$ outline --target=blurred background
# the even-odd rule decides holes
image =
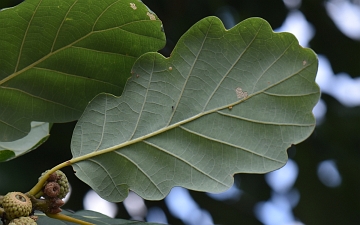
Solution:
[[[288,149],[289,160],[284,168],[265,175],[249,174],[236,174],[233,188],[224,193],[212,194],[189,191],[179,187],[172,189],[171,193],[163,200],[154,202],[143,200],[133,193],[122,203],[115,204],[104,202],[93,192],[89,191],[89,187],[76,178],[70,167],[63,170],[68,176],[72,187],[70,198],[63,208],[74,210],[88,209],[95,210],[114,217],[172,224],[208,225],[213,224],[242,224],[253,225],[257,224],[276,225],[313,224],[360,224],[360,64],[360,0],[199,0],[195,1],[185,0],[143,0],[159,17],[163,21],[168,43],[161,53],[168,56],[183,33],[199,20],[207,16],[214,15],[219,17],[228,29],[248,17],[262,17],[270,23],[274,30],[290,32],[297,36],[302,46],[312,48],[319,56],[319,69],[316,81],[322,89],[322,98],[313,112],[317,119],[317,125],[313,134],[304,142]],[[75,123],[53,125],[49,140],[38,149],[20,158],[0,164],[0,193],[4,194],[10,191],[28,191],[36,182],[41,173],[55,165],[71,158],[70,143],[72,133]],[[0,0],[0,8],[10,7],[22,2],[16,0]]]

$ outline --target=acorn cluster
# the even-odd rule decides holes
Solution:
[[[39,193],[32,195],[28,193],[24,194],[20,192],[9,192],[4,196],[0,196],[0,218],[4,225],[36,225],[37,216],[33,214],[34,210],[40,210],[46,213],[55,214],[61,212],[60,207],[65,204],[62,199],[66,196],[69,191],[69,185],[68,180],[66,176],[63,172],[59,170],[51,174],[50,174]],[[49,171],[45,171],[38,180],[40,180]]]
[[[1,205],[3,213],[2,214],[2,220],[5,224],[18,225],[36,225],[36,223],[34,219],[28,216],[32,213],[32,203],[29,197],[26,195],[20,192],[9,192],[2,198]]]
[[[58,170],[50,175],[44,185],[42,191],[41,196],[45,198],[47,201],[49,206],[48,213],[52,213],[53,214],[61,212],[60,208],[64,203],[62,199],[66,196],[69,191],[69,185],[68,180],[66,176],[62,171]],[[48,172],[46,171],[40,176],[39,180]]]

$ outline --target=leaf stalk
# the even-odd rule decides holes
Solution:
[[[69,222],[76,223],[82,225],[95,225],[95,224],[80,220],[63,214],[59,213],[55,214],[45,214],[49,217],[55,219],[57,219]]]

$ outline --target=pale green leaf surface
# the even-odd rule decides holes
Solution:
[[[157,53],[148,53],[140,57],[133,66],[134,75],[128,82],[121,97],[103,94],[98,96],[89,104],[74,130],[71,147],[74,160],[80,161],[73,165],[78,177],[89,185],[102,197],[110,201],[121,201],[126,197],[129,188],[144,198],[153,200],[164,198],[173,186],[182,186],[189,189],[211,192],[226,191],[233,183],[233,173],[265,173],[282,167],[287,161],[287,149],[292,145],[301,142],[311,134],[315,126],[315,121],[312,110],[319,98],[320,93],[315,81],[318,63],[316,55],[309,49],[302,48],[294,36],[288,33],[274,33],[267,22],[259,18],[247,19],[227,32],[219,19],[213,16],[202,20],[193,26],[179,41],[170,58],[165,58]]]
[[[61,212],[61,213],[75,218],[81,220],[92,223],[98,225],[119,225],[123,224],[132,225],[160,225],[156,223],[149,223],[137,221],[132,221],[121,219],[115,219],[94,211],[83,210],[75,213],[71,213],[66,211]],[[53,219],[48,217],[44,214],[35,214],[40,218],[36,221],[38,225],[74,225],[76,224],[72,223],[55,219]]]
[[[160,50],[165,44],[165,38],[160,20],[156,17],[151,20],[148,8],[140,1],[121,0],[27,0],[15,7],[0,11],[0,137],[0,141],[12,141],[25,136],[30,132],[30,121],[57,122],[66,122],[78,119],[89,101],[99,93],[104,92],[120,95],[127,79],[130,75],[131,68],[137,57],[146,52]]]
[[[22,155],[30,151],[35,149],[40,145],[47,140],[50,135],[50,125],[49,123],[41,122],[31,122],[31,130],[28,134],[28,135],[22,138],[12,142],[0,142],[0,162],[7,161]],[[10,154],[9,156],[10,157],[1,157],[1,155],[5,155]],[[12,153],[11,155],[10,152]]]

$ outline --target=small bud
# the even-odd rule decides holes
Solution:
[[[44,194],[51,198],[57,197],[59,195],[60,191],[60,185],[56,182],[51,182],[47,183],[44,189]]]

